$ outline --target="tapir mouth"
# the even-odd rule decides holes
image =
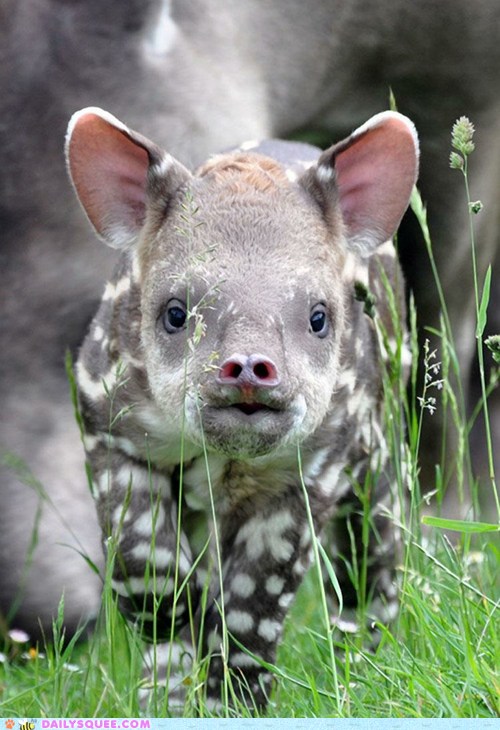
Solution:
[[[207,417],[209,411],[215,418],[224,417],[224,413],[235,425],[246,426],[252,428],[257,428],[264,422],[280,420],[289,411],[290,399],[283,393],[271,392],[263,388],[252,388],[247,389],[226,387],[222,389],[208,389],[202,392],[203,404],[203,411]]]
[[[277,397],[277,393],[257,392],[250,398],[241,393],[222,394],[218,393],[204,399],[201,411],[202,426],[206,441],[212,450],[237,458],[244,456],[249,458],[266,455],[277,449],[280,444],[296,431],[304,416],[304,409],[301,396],[291,400],[284,397]]]
[[[213,408],[218,411],[235,412],[239,412],[246,416],[251,416],[257,414],[268,415],[278,415],[288,410],[288,399],[275,393],[270,393],[263,389],[252,388],[247,391],[240,388],[227,388],[226,392],[214,391],[205,391],[203,400],[205,408]]]
[[[246,415],[252,415],[255,413],[265,411],[276,411],[276,409],[262,403],[258,402],[241,402],[237,403],[234,403],[229,407],[237,409]]]

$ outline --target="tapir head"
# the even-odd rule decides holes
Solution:
[[[168,420],[184,412],[187,437],[225,454],[249,458],[266,454],[309,437],[334,407],[334,395],[339,375],[341,343],[350,324],[347,315],[346,261],[366,259],[394,233],[406,208],[417,171],[418,147],[414,127],[404,116],[389,112],[375,116],[346,140],[325,151],[297,180],[291,180],[277,162],[261,155],[237,153],[217,156],[193,174],[161,149],[102,110],[90,108],[77,113],[70,122],[66,147],[69,171],[79,199],[99,236],[130,258],[140,284],[142,353],[152,396]]]

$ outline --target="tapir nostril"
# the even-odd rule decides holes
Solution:
[[[223,380],[237,380],[243,371],[243,367],[240,363],[230,360],[223,364],[220,370],[220,378]]]
[[[260,355],[252,355],[248,356],[240,355],[235,355],[223,362],[219,370],[218,381],[223,384],[234,385],[241,387],[273,387],[279,384],[280,380],[276,367],[272,361]]]
[[[276,369],[272,363],[268,362],[257,362],[253,367],[253,372],[258,380],[264,380],[275,379],[277,376]]]

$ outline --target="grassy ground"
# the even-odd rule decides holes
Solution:
[[[409,548],[409,565],[405,568],[399,620],[390,630],[384,628],[379,646],[372,652],[358,635],[334,636],[335,666],[331,664],[328,638],[313,570],[309,575],[288,618],[284,640],[277,659],[275,689],[267,715],[279,717],[491,717],[500,715],[500,685],[498,670],[500,663],[499,579],[498,575],[499,553],[492,542],[481,539],[473,550],[466,546],[454,546],[441,536],[425,545],[413,542]],[[142,713],[137,690],[141,680],[140,644],[113,606],[107,605],[101,617],[101,625],[85,643],[63,647],[57,641],[42,653],[15,653],[16,646],[11,644],[10,659],[0,667],[0,716],[54,717],[137,716]],[[203,705],[196,702],[196,677],[186,677],[186,685],[193,695],[184,708],[184,716],[210,715]],[[151,714],[165,715],[163,693],[159,692],[148,709]]]
[[[449,524],[438,517],[423,525],[427,496],[420,491],[418,467],[421,436],[436,408],[435,391],[444,388],[444,402],[459,433],[457,459],[463,467],[453,475],[466,483],[468,423],[462,413],[460,393],[451,388],[456,363],[443,300],[443,320],[438,358],[429,347],[422,352],[413,336],[413,394],[406,410],[407,447],[401,455],[398,422],[406,395],[400,381],[389,368],[386,385],[388,422],[394,430],[391,448],[401,493],[409,487],[409,509],[400,518],[404,542],[398,574],[401,606],[398,618],[390,628],[379,626],[380,641],[375,649],[363,633],[339,634],[328,623],[328,607],[319,586],[318,570],[313,568],[304,583],[287,620],[285,634],[273,671],[276,680],[267,716],[286,717],[500,717],[500,584],[498,532],[498,514],[491,519],[491,526],[473,522]],[[135,632],[125,623],[116,608],[109,588],[105,588],[101,612],[96,627],[88,634],[65,644],[61,631],[62,613],[46,646],[31,651],[16,634],[6,638],[0,665],[0,717],[69,717],[161,715],[169,714],[164,694],[160,688],[150,690],[145,704],[140,702],[143,648]],[[185,716],[210,716],[200,690],[204,669],[202,662],[184,675],[187,698],[181,713]],[[488,301],[487,282],[478,282],[477,305],[478,332],[480,337]],[[412,205],[427,235],[425,213],[417,196]],[[437,470],[434,501],[440,503],[444,475]],[[467,151],[457,145],[456,152],[463,161],[453,161],[466,174]],[[478,501],[478,486],[469,481],[473,503]],[[489,390],[485,374],[481,374],[483,394]],[[488,414],[483,401],[478,418]],[[428,377],[418,380],[416,366]],[[250,713],[243,708],[238,708],[240,717]],[[491,461],[493,446],[490,439],[488,446]],[[227,708],[221,713],[230,716],[233,711]]]

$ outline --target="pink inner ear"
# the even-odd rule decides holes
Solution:
[[[417,152],[415,139],[406,123],[398,118],[388,117],[376,126],[367,126],[354,133],[351,143],[336,155],[335,162],[341,209],[349,237],[366,243],[372,249],[393,236],[406,209],[417,174]]]
[[[145,149],[130,139],[126,132],[99,115],[90,112],[77,119],[69,141],[68,158],[71,175],[79,198],[90,220],[100,235],[116,246],[125,245],[134,240],[144,221],[146,200],[147,175],[149,163],[148,154]]]

